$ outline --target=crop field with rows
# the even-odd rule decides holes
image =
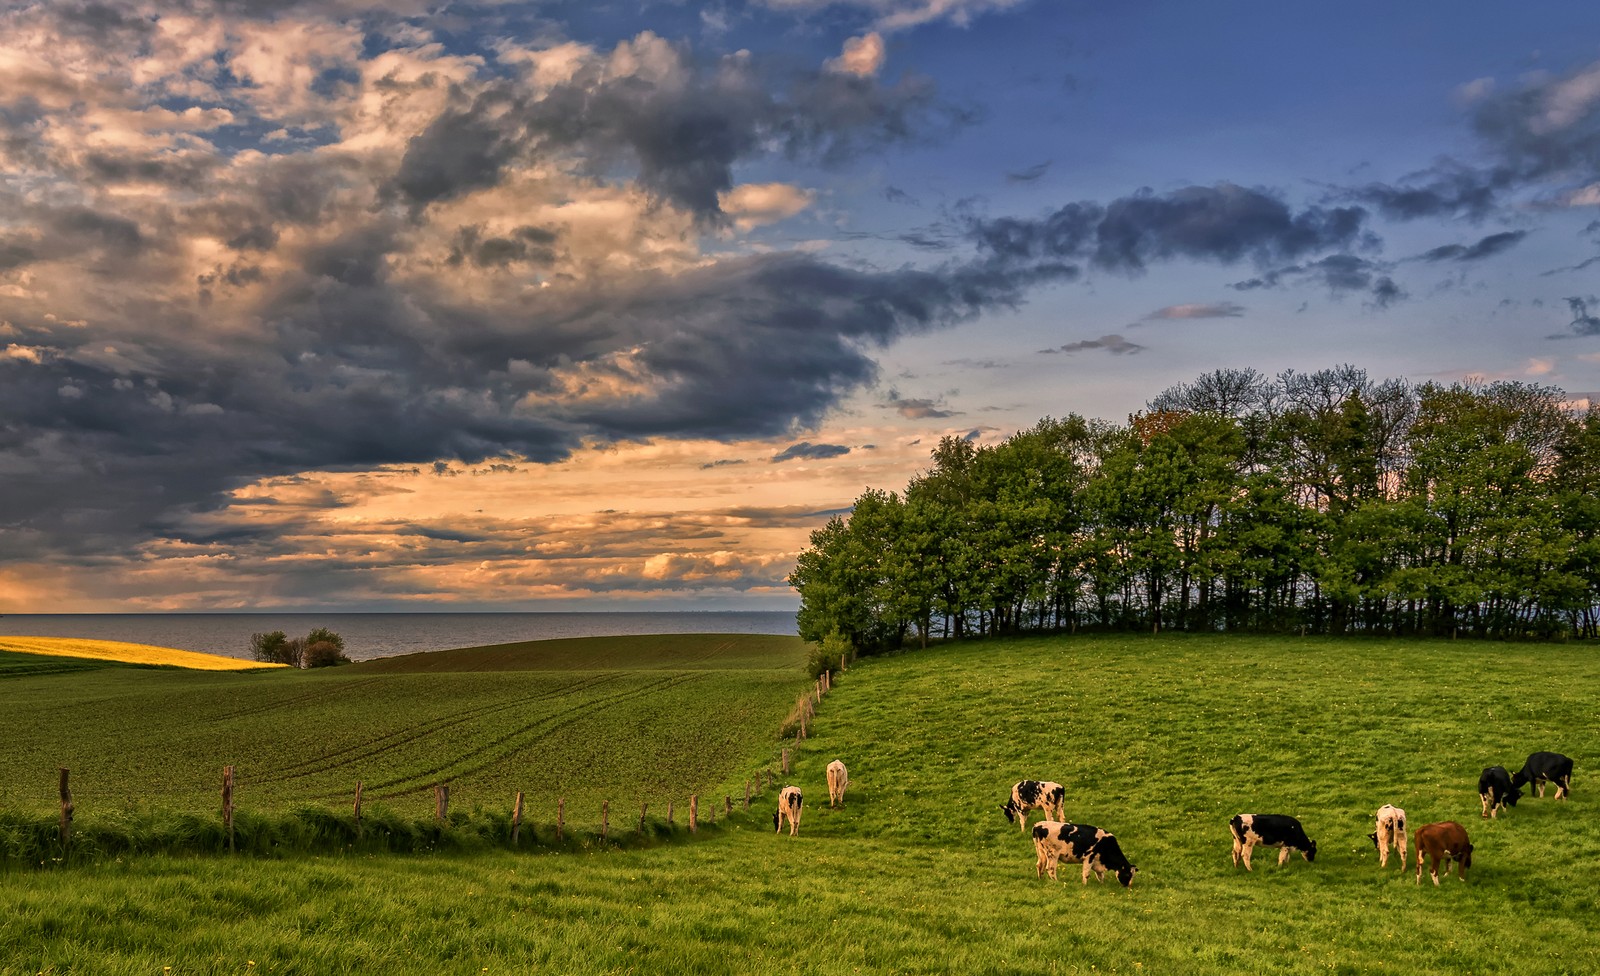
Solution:
[[[572,822],[599,821],[601,800],[636,809],[644,801],[664,812],[669,799],[683,806],[690,792],[734,785],[756,758],[775,751],[774,731],[806,680],[798,667],[803,646],[797,638],[692,636],[669,638],[601,638],[423,655],[313,671],[225,673],[115,667],[59,673],[48,658],[0,654],[0,678],[8,705],[0,719],[0,808],[44,812],[57,806],[57,766],[69,767],[79,819],[114,810],[157,808],[187,811],[216,810],[222,766],[235,765],[235,805],[242,811],[276,811],[308,804],[347,807],[360,780],[365,801],[417,816],[433,810],[433,785],[450,784],[452,805],[509,807],[516,791],[525,791],[528,816],[554,820],[557,800],[565,797]]]

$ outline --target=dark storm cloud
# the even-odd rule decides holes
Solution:
[[[1363,243],[1364,209],[1357,207],[1311,207],[1295,213],[1282,199],[1266,191],[1224,183],[1208,187],[1190,186],[1160,196],[1148,190],[1101,205],[1093,202],[1070,203],[1041,218],[976,219],[969,223],[969,233],[982,249],[1005,262],[1048,258],[1087,258],[1100,268],[1127,273],[1140,273],[1153,261],[1187,258],[1232,263],[1245,259],[1267,264],[1329,249]]]
[[[1431,262],[1450,261],[1467,262],[1480,260],[1500,254],[1514,246],[1527,236],[1529,232],[1524,230],[1516,230],[1487,235],[1472,245],[1453,244],[1441,246],[1428,251],[1418,257],[1422,260]]]
[[[579,70],[575,77],[536,97],[511,81],[494,82],[469,100],[463,96],[408,145],[393,187],[417,207],[497,184],[511,161],[575,153],[593,175],[605,177],[618,165],[632,165],[640,185],[658,199],[689,211],[704,223],[724,222],[718,196],[733,188],[735,163],[771,152],[833,165],[887,144],[923,138],[940,129],[971,121],[967,113],[938,103],[928,80],[909,77],[887,86],[874,79],[824,71],[794,72],[783,78],[745,53],[702,62],[683,46],[672,47],[668,77],[611,76],[594,64]]]
[[[1348,254],[1334,254],[1318,260],[1271,270],[1257,277],[1229,285],[1236,290],[1252,290],[1278,287],[1286,283],[1319,283],[1335,294],[1366,292],[1377,307],[1386,307],[1407,294],[1386,272],[1389,266]]]
[[[814,444],[803,441],[791,445],[770,459],[771,464],[794,460],[822,460],[840,456],[850,453],[849,446],[829,444]]]
[[[404,244],[402,219],[376,222],[304,253],[299,270],[275,272],[253,317],[265,326],[224,345],[168,306],[129,304],[126,315],[162,323],[158,330],[115,318],[78,326],[53,321],[21,321],[14,343],[46,353],[0,361],[0,462],[6,462],[7,502],[0,526],[10,551],[96,551],[121,540],[184,532],[192,514],[219,506],[225,490],[272,474],[457,460],[473,464],[516,455],[537,463],[560,460],[587,442],[677,436],[728,440],[778,436],[816,424],[843,397],[877,379],[873,348],[1020,302],[1029,286],[1071,275],[1059,264],[1002,268],[983,261],[931,270],[845,268],[802,253],[735,258],[679,275],[646,275],[591,288],[549,289],[500,307],[486,300],[467,306],[391,280],[388,257]],[[635,393],[574,399],[561,377],[578,367],[640,385]],[[76,212],[63,222],[132,245],[142,239],[127,226]]]

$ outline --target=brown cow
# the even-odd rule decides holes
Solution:
[[[1439,866],[1442,861],[1447,875],[1449,870],[1449,863],[1452,859],[1457,863],[1459,881],[1465,881],[1465,870],[1471,866],[1473,847],[1464,828],[1458,823],[1451,821],[1427,824],[1414,833],[1417,871],[1416,883],[1420,884],[1424,858],[1431,858],[1430,875],[1435,885],[1439,885]]]

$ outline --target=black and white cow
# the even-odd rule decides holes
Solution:
[[[1057,879],[1057,863],[1062,860],[1072,863],[1083,862],[1082,879],[1085,885],[1092,870],[1102,883],[1107,872],[1113,872],[1124,887],[1129,887],[1138,869],[1128,861],[1114,835],[1092,825],[1067,823],[1045,820],[1034,825],[1032,834],[1036,851],[1036,875],[1041,876],[1047,873],[1052,880]]]
[[[1247,871],[1251,870],[1251,853],[1254,846],[1281,848],[1278,863],[1280,867],[1286,863],[1292,851],[1299,851],[1307,862],[1314,861],[1317,850],[1317,844],[1308,838],[1300,822],[1292,816],[1268,814],[1238,814],[1230,820],[1229,826],[1233,839],[1232,857],[1235,867],[1242,861]]]
[[[1017,823],[1020,830],[1027,833],[1027,813],[1034,809],[1042,809],[1047,820],[1060,821],[1064,819],[1065,790],[1061,784],[1048,781],[1024,780],[1013,785],[1010,799],[1001,809],[1009,821]]]
[[[800,789],[792,785],[782,788],[778,800],[778,806],[773,817],[775,832],[781,833],[782,829],[781,823],[783,818],[788,818],[791,836],[797,835],[799,823],[801,818],[803,797]]]
[[[1375,845],[1379,853],[1381,867],[1386,867],[1391,846],[1398,848],[1401,870],[1405,869],[1407,853],[1407,832],[1405,811],[1387,803],[1376,811],[1375,831],[1368,835]]]
[[[1542,799],[1547,781],[1557,788],[1556,799],[1565,800],[1569,794],[1573,763],[1572,759],[1564,755],[1551,752],[1535,752],[1528,757],[1523,767],[1512,777],[1512,785],[1518,787],[1532,783],[1536,794]]]
[[[1491,766],[1482,771],[1478,784],[1478,790],[1482,806],[1482,818],[1497,817],[1498,810],[1511,806],[1516,806],[1523,792],[1513,784],[1512,777],[1503,766]]]

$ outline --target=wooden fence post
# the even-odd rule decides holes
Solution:
[[[744,804],[744,808],[747,812],[750,808],[751,800],[751,788],[750,781],[747,777],[745,781]]]
[[[799,730],[799,734],[798,738],[802,739],[806,738],[806,716],[802,713]]]
[[[69,784],[69,769],[65,767],[59,767],[60,821],[60,837],[64,857],[70,842],[71,828],[74,810]]]
[[[689,828],[691,833],[697,832],[698,826],[698,798],[697,794],[691,794],[690,801]]]
[[[564,830],[564,814],[565,802],[564,798],[558,798],[558,815],[556,833],[557,841],[563,840]]]
[[[441,823],[446,821],[447,817],[449,798],[449,786],[445,784],[435,785],[436,813],[436,819]]]
[[[603,800],[602,805],[602,820],[601,839],[603,843],[607,840],[609,815],[609,800]]]
[[[647,803],[641,801],[641,808],[638,832],[643,834],[645,830],[646,822]]]
[[[353,815],[358,839],[363,835],[362,814],[362,795],[363,785],[362,781],[358,781],[355,790],[353,806]]]
[[[732,809],[732,803],[731,796],[725,794],[725,799],[724,812],[725,816],[731,815]]]
[[[842,671],[846,670],[846,659],[845,655],[841,655],[840,661],[840,665],[839,670]]]
[[[233,821],[234,808],[233,803],[234,771],[233,765],[225,765],[223,773],[223,783],[221,792],[223,817],[225,828],[228,834],[230,852],[236,851]]]
[[[782,761],[782,771],[784,775],[789,775],[789,751],[786,747],[782,752],[781,763]]]
[[[668,815],[667,820],[669,827],[673,826],[675,822],[675,803],[669,799]]]
[[[772,785],[772,774],[769,768],[768,770],[764,770],[766,778],[766,788],[770,789]]]
[[[518,791],[515,798],[512,820],[511,840],[514,846],[519,844],[520,827],[524,809],[524,791]]]

